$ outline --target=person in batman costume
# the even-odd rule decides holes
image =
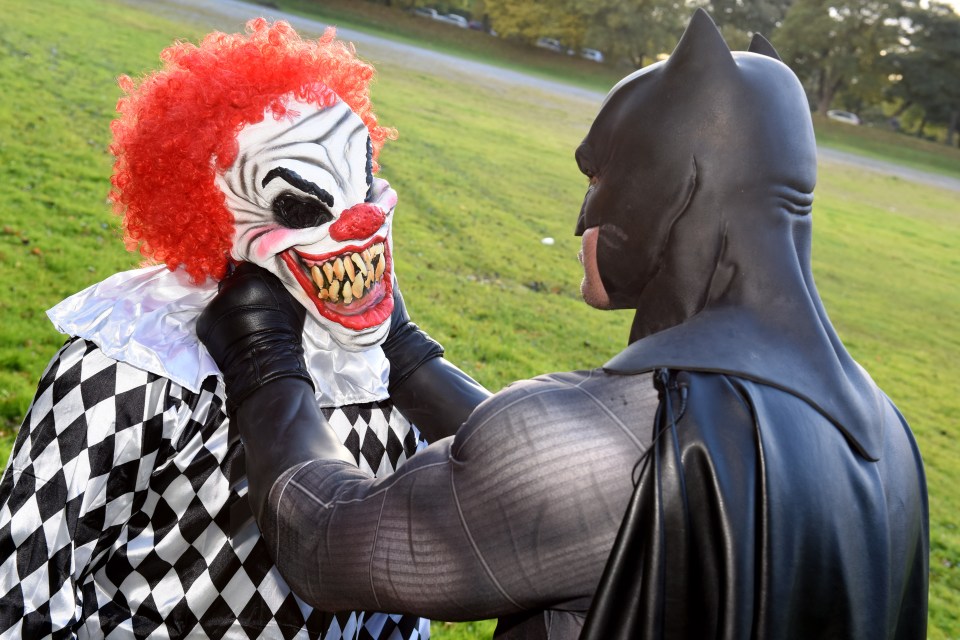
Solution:
[[[299,312],[268,274],[243,267],[202,316],[200,334],[224,370],[227,386],[250,394],[238,410],[239,428],[250,452],[250,496],[281,572],[306,601],[413,612],[445,620],[500,617],[499,636],[535,638],[924,638],[928,574],[928,506],[921,456],[907,424],[892,403],[844,349],[823,308],[810,271],[811,209],[816,172],[816,146],[802,85],[761,36],[744,52],[730,52],[708,14],[698,9],[671,57],[627,76],[608,95],[575,158],[591,182],[576,227],[583,239],[584,299],[596,307],[637,309],[627,348],[599,369],[543,376],[512,385],[480,403],[454,436],[431,444],[387,479],[372,479],[346,463],[339,445],[310,403],[310,382],[299,377]],[[445,360],[411,358],[401,363],[405,378],[391,391],[395,402],[420,414],[417,422],[442,419],[451,408],[446,391],[465,382]],[[408,330],[394,341],[393,354],[421,353],[425,334]],[[249,372],[267,369],[272,381],[261,385]]]

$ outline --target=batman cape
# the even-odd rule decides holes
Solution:
[[[810,271],[811,209],[816,173],[816,147],[808,105],[801,84],[763,37],[755,37],[749,51],[731,53],[708,14],[698,9],[671,58],[626,76],[610,93],[576,155],[581,171],[595,180],[585,198],[576,231],[599,227],[597,255],[601,279],[614,307],[637,309],[628,348],[605,365],[607,372],[628,375],[654,370],[660,397],[653,445],[637,468],[638,482],[582,633],[585,640],[627,638],[924,638],[926,629],[928,564],[928,505],[922,461],[909,427],[892,403],[845,350],[823,308]]]

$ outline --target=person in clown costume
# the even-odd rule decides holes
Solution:
[[[61,302],[47,313],[57,328],[70,337],[43,374],[0,486],[0,638],[428,638],[430,622],[419,617],[362,611],[325,612],[306,604],[283,582],[247,505],[244,446],[230,420],[239,399],[226,396],[220,371],[196,336],[196,319],[234,265],[249,262],[276,274],[307,313],[301,351],[319,409],[335,428],[358,468],[378,476],[391,473],[423,444],[421,433],[393,406],[390,390],[425,359],[439,367],[441,347],[411,324],[394,300],[391,224],[397,196],[385,181],[375,178],[378,152],[393,132],[377,123],[368,97],[373,70],[330,30],[317,40],[301,39],[289,24],[256,19],[243,34],[210,33],[200,44],[178,43],[162,52],[163,67],[138,81],[123,76],[111,151],[116,157],[111,198],[122,219],[126,243],[154,265],[115,275]],[[402,345],[408,368],[384,355],[394,343]],[[464,376],[463,394],[487,395]]]

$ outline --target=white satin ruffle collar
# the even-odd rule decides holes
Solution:
[[[58,331],[94,342],[108,357],[167,378],[196,393],[207,375],[220,375],[219,369],[196,335],[195,324],[201,311],[216,292],[218,286],[211,279],[200,285],[193,284],[183,270],[171,271],[161,265],[118,273],[64,300],[46,312]],[[303,342],[307,365],[314,380],[319,406],[332,407],[386,399],[389,364],[379,346],[357,352],[348,351],[338,346],[326,331],[308,315],[306,319]]]

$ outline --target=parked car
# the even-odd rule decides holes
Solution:
[[[537,40],[535,44],[537,47],[560,53],[564,52],[564,48],[560,42],[556,38],[542,37]]]
[[[604,63],[604,57],[603,53],[598,50],[590,48],[585,48],[581,50],[581,57],[598,63]]]
[[[447,23],[464,29],[468,28],[469,21],[463,16],[451,13],[452,14],[439,15],[434,19],[438,21]]]
[[[860,125],[862,120],[855,114],[850,112],[839,110],[827,110],[827,117],[832,120],[854,125]]]
[[[465,17],[457,14],[441,14],[436,9],[429,7],[418,7],[413,10],[414,15],[430,18],[436,21],[454,25],[463,28],[467,28],[469,23]]]
[[[431,18],[432,19],[438,19],[439,15],[436,9],[428,7],[418,7],[413,10],[414,15]]]

